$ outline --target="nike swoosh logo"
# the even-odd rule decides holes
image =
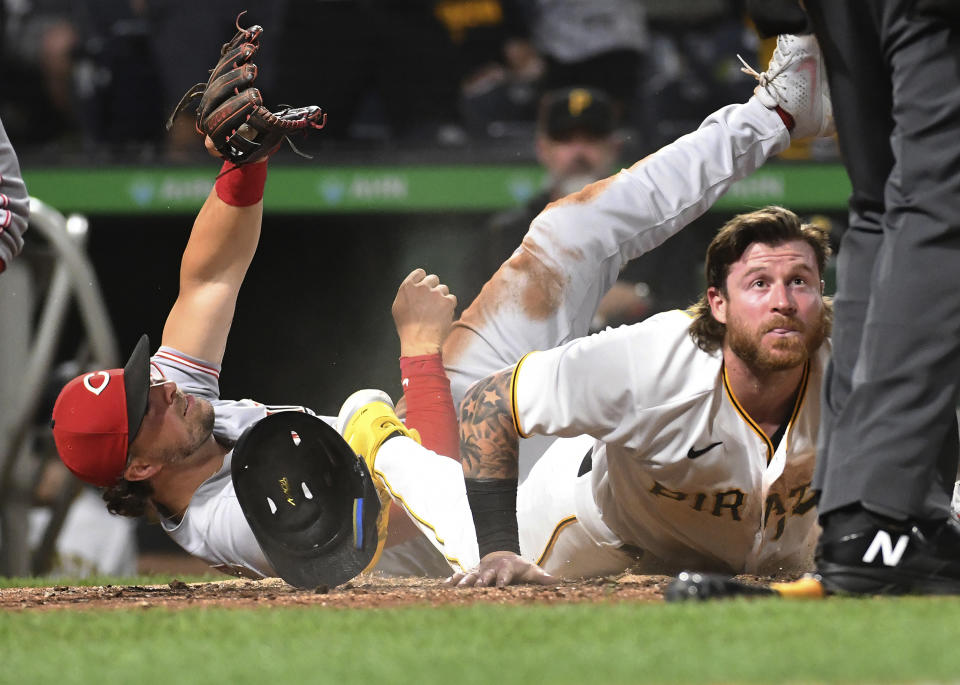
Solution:
[[[690,448],[686,456],[690,459],[694,459],[698,458],[715,447],[716,447],[722,444],[722,442],[716,442],[711,444],[704,448],[698,450],[693,447]]]

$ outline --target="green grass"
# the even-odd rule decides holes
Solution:
[[[348,610],[321,607],[243,610],[236,609],[9,612],[0,615],[0,683],[258,683],[424,683],[503,685],[511,683],[676,683],[943,682],[960,680],[960,599],[905,598],[811,602],[745,601],[681,605],[654,604],[517,606],[479,605],[469,607]]]

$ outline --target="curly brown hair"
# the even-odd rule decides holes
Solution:
[[[769,206],[759,210],[735,216],[720,229],[707,248],[705,270],[706,288],[715,287],[727,295],[726,282],[730,266],[737,261],[751,244],[777,245],[788,241],[801,240],[812,246],[821,278],[831,253],[828,232],[822,228],[812,224],[803,224],[794,212],[778,206]],[[722,347],[727,327],[714,318],[707,298],[706,289],[698,302],[688,309],[693,320],[688,331],[698,347],[707,352],[714,352]],[[825,332],[829,335],[832,319],[832,302],[825,297]]]
[[[151,498],[154,492],[152,485],[146,481],[131,481],[121,478],[111,486],[105,489],[102,494],[103,499],[106,503],[108,511],[113,514],[130,517],[138,517],[155,510]]]

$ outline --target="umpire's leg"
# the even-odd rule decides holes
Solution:
[[[960,277],[956,257],[960,252],[960,43],[956,34],[938,21],[910,15],[910,0],[807,2],[827,58],[843,152],[855,188],[851,229],[840,251],[850,249],[840,265],[835,360],[826,392],[823,451],[815,485],[822,490],[821,515],[856,501],[874,511],[898,518],[937,518],[945,515],[949,505],[948,486],[956,473],[957,447],[955,408],[960,367]],[[872,228],[877,212],[877,167],[891,157],[893,162],[884,190],[880,237]],[[880,135],[888,111],[894,124],[886,141]]]
[[[820,491],[828,465],[833,460],[829,448],[834,422],[849,395],[869,298],[872,269],[882,240],[881,221],[884,210],[884,188],[894,160],[888,139],[893,128],[889,82],[872,14],[848,11],[849,5],[828,0],[822,8],[818,0],[811,0],[805,4],[817,34],[828,72],[840,149],[853,189],[849,202],[849,225],[842,238],[838,259],[831,360],[824,379],[817,464],[813,486]],[[821,501],[820,512],[833,508],[832,503]]]

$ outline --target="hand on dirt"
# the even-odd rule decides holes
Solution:
[[[493,586],[502,587],[508,585],[525,583],[547,585],[556,584],[559,580],[535,564],[511,552],[500,551],[489,553],[482,558],[478,567],[467,573],[457,573],[447,579],[446,584],[450,586],[462,587],[483,586]]]

